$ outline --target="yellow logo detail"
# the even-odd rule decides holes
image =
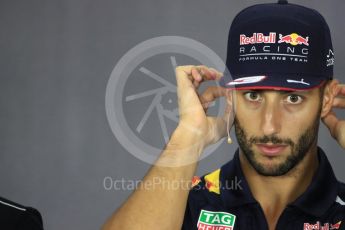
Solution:
[[[211,192],[213,192],[217,194],[220,194],[220,184],[219,180],[220,174],[220,169],[217,170],[205,176],[205,185],[207,189]]]

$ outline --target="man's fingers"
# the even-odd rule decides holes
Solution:
[[[339,94],[343,96],[345,96],[345,84],[339,84],[338,87],[340,87]]]
[[[336,116],[334,112],[330,112],[323,120],[323,121],[329,130],[331,134],[332,137],[337,140],[340,145],[345,149],[345,133],[343,132],[345,125],[345,121],[343,120],[339,120]]]
[[[210,86],[205,90],[201,96],[199,96],[200,102],[205,106],[203,106],[206,110],[210,103],[214,101],[218,98],[226,95],[226,89],[225,89],[221,87],[214,86]]]
[[[193,86],[192,82],[192,78],[191,74],[192,66],[179,66],[175,68],[176,79],[178,88],[192,87]]]
[[[205,66],[194,66],[191,71],[192,75],[192,80],[195,87],[196,87],[197,89],[201,82],[211,80],[219,80],[222,75],[222,73],[212,68],[209,68]]]
[[[201,76],[203,76],[202,80],[220,80],[220,79],[223,75],[224,74],[220,72],[213,68],[210,68],[206,66],[202,65],[198,66],[195,66],[196,70],[197,69]]]
[[[178,66],[176,69],[177,93],[178,97],[179,111],[180,115],[186,115],[201,112],[199,111],[205,112],[210,103],[213,99],[211,98],[217,97],[217,92],[213,93],[214,97],[210,96],[210,91],[208,91],[204,101],[202,102],[199,97],[197,90],[202,82],[206,80],[213,80],[218,78],[222,74],[205,66],[194,66],[190,65],[188,66]]]
[[[202,80],[216,80],[216,73],[212,71],[208,67],[204,66],[197,66],[196,68],[200,73],[203,77]]]
[[[209,68],[215,75],[215,80],[220,80],[221,78],[222,76],[223,78],[223,73],[213,68]]]
[[[211,102],[218,98],[226,95],[226,89],[225,89],[221,87],[215,86],[211,86],[207,88],[200,97],[201,102]]]
[[[200,81],[199,82],[203,80],[203,75],[202,77],[203,73],[198,69],[196,68],[198,67],[192,67],[191,73],[192,77],[192,80],[196,81]]]
[[[334,97],[333,103],[333,107],[338,108],[345,108],[345,98],[336,97],[335,99]]]
[[[339,120],[336,116],[336,115],[332,110],[327,116],[323,118],[323,121],[325,125],[326,125],[330,132],[333,138],[334,137],[335,139],[336,135],[336,127],[339,121]]]
[[[195,89],[199,89],[198,88],[203,79],[203,77],[201,73],[196,67],[192,67],[191,74],[192,78],[191,79],[193,84],[195,88]]]
[[[219,80],[223,74],[220,72],[212,68],[207,68],[209,67],[201,65],[199,66],[187,65],[185,66],[178,66],[176,69],[177,85],[180,87],[192,86],[196,89],[198,89],[200,85],[203,81],[214,80]]]
[[[335,92],[334,91],[335,95],[333,96],[335,96],[333,100],[333,105],[331,105],[335,108],[345,108],[345,85],[343,85],[339,84],[338,86],[337,84],[337,88]]]

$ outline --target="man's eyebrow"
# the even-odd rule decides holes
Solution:
[[[307,95],[312,93],[312,90],[274,90],[268,89],[270,90],[264,89],[252,89],[250,90],[240,90],[242,91],[249,92],[247,91],[260,92],[262,93],[267,92],[276,92],[282,95],[289,94],[296,94]]]
[[[312,90],[282,90],[266,89],[250,89],[246,90],[239,90],[237,91],[244,92],[258,92],[262,93],[267,92],[276,92],[283,95],[286,94],[302,94],[306,95],[307,94],[311,94],[312,92]]]
[[[284,91],[286,90],[282,91],[279,91],[280,94],[301,94],[305,95],[307,94],[311,94],[311,90],[290,90],[292,91],[288,90]]]

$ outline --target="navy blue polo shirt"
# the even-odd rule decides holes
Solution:
[[[252,194],[241,169],[239,155],[239,150],[237,150],[233,159],[217,170],[200,178],[194,178],[194,184],[189,194],[182,230],[188,230],[194,229],[208,230],[257,229],[255,230],[268,229],[268,225],[261,207]],[[287,206],[280,217],[277,224],[276,229],[319,230],[345,229],[345,185],[337,181],[331,166],[325,154],[321,148],[318,148],[319,166],[315,174],[311,183],[303,194],[292,203]]]
[[[0,229],[3,230],[43,230],[43,223],[41,215],[37,210],[31,207],[27,207],[16,203],[1,197],[0,198]]]

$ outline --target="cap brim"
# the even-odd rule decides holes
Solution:
[[[248,76],[240,76],[231,78],[228,73],[224,73],[224,75],[221,79],[219,83],[222,87],[229,89],[235,90],[256,89],[284,90],[285,91],[312,90],[311,89],[320,87],[327,79],[323,77],[311,75],[303,75],[303,78],[301,75],[291,74],[282,75],[282,74],[277,75],[273,74],[266,75]]]

